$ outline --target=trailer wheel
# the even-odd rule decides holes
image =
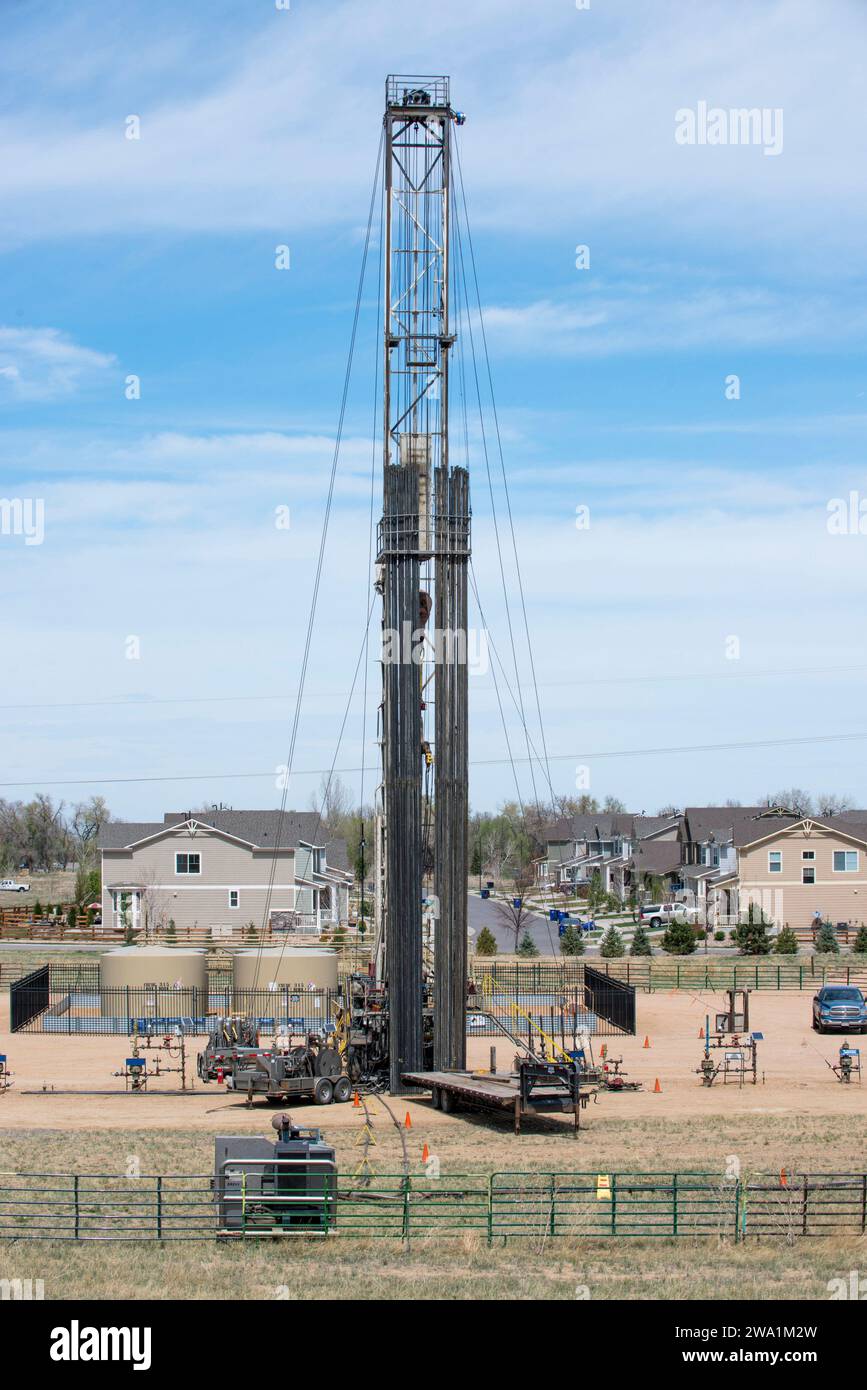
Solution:
[[[314,1100],[316,1104],[325,1105],[332,1103],[334,1096],[334,1087],[330,1079],[325,1077],[320,1077],[317,1081],[314,1090]]]
[[[338,1103],[344,1103],[350,1100],[352,1092],[351,1082],[347,1076],[340,1076],[334,1084],[333,1093],[333,1100]]]
[[[445,1113],[451,1113],[455,1107],[455,1098],[453,1094],[446,1089],[442,1089],[440,1093],[440,1099],[439,1108]]]

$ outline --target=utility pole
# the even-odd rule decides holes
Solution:
[[[464,119],[450,107],[448,78],[391,77],[386,81],[385,146],[384,496],[377,557],[383,606],[383,788],[382,823],[384,971],[389,993],[390,1090],[402,1093],[402,1073],[423,1068],[422,955],[423,838],[422,768],[430,747],[423,725],[423,670],[431,640],[425,630],[433,610],[434,685],[435,895],[434,1063],[437,1067],[462,1065],[465,1055],[467,831],[467,562],[469,554],[469,481],[466,469],[450,467],[448,444],[448,365],[454,340],[449,317],[452,124]],[[434,561],[434,598],[421,587],[422,566]]]

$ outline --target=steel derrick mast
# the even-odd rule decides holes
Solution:
[[[377,555],[383,604],[383,820],[377,854],[384,873],[379,884],[389,998],[390,1090],[402,1091],[401,1074],[423,1066],[423,941],[422,902],[428,844],[423,809],[423,774],[433,758],[434,1066],[459,1067],[465,1062],[467,747],[467,563],[469,552],[469,483],[467,470],[450,466],[448,437],[449,357],[455,338],[450,325],[451,126],[461,118],[450,107],[448,78],[390,77],[386,85],[385,136],[384,494]],[[423,714],[431,702],[423,668],[433,662],[433,728]]]

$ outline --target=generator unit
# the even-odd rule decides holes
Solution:
[[[335,1224],[337,1171],[335,1149],[323,1141],[319,1129],[302,1129],[294,1123],[291,1115],[284,1113],[271,1120],[278,1136],[273,1144],[261,1136],[215,1135],[215,1160],[213,1186],[219,1232],[229,1234],[325,1234]]]
[[[231,1015],[217,1019],[203,1051],[197,1055],[197,1069],[200,1079],[206,1083],[212,1080],[222,1080],[225,1074],[230,1072],[235,1061],[255,1053],[259,1050],[259,1033],[255,1022],[242,1016]]]

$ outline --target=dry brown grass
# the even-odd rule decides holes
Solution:
[[[335,1237],[320,1241],[253,1242],[240,1247],[209,1242],[158,1245],[87,1245],[20,1242],[0,1244],[0,1277],[43,1279],[46,1297],[297,1299],[341,1298],[374,1299],[576,1299],[586,1287],[592,1299],[824,1299],[829,1281],[865,1265],[867,1246],[865,1239],[805,1240],[790,1246],[783,1239],[739,1244],[717,1240],[525,1238],[490,1248],[477,1231],[455,1238],[415,1239],[407,1250],[396,1240]],[[512,1167],[538,1171],[548,1166],[563,1170],[571,1153],[577,1168],[606,1170],[699,1168],[721,1172],[725,1155],[737,1152],[745,1169],[776,1171],[781,1155],[798,1150],[815,1168],[863,1167],[863,1137],[851,1136],[844,1122],[826,1121],[805,1133],[803,1117],[767,1116],[758,1132],[748,1116],[729,1124],[724,1134],[709,1134],[706,1120],[631,1120],[625,1116],[595,1128],[593,1152],[565,1143],[561,1133],[534,1133],[515,1143],[508,1132],[465,1117],[437,1131],[436,1149],[444,1174]],[[2,1166],[6,1171],[119,1172],[136,1155],[144,1173],[209,1173],[212,1161],[212,1137],[200,1130],[7,1131],[0,1136]],[[373,1121],[377,1144],[371,1155],[379,1173],[400,1171],[401,1141],[379,1102]],[[353,1130],[331,1132],[344,1172],[357,1165],[359,1153]],[[413,1170],[420,1173],[420,1141],[413,1130],[408,1137]],[[261,1135],[269,1126],[258,1114],[248,1127]],[[309,1122],[327,1123],[326,1117],[309,1113]]]

